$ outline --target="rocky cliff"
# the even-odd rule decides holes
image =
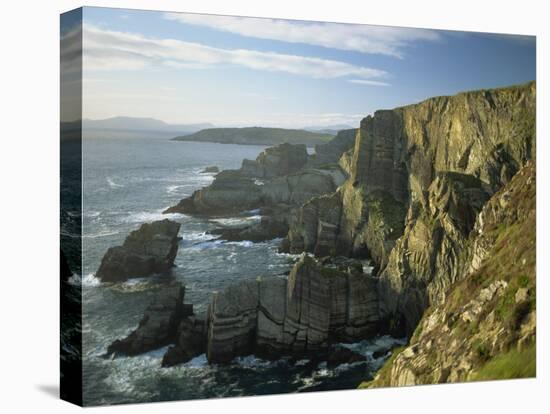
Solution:
[[[335,193],[311,199],[292,215],[288,234],[282,249],[294,253],[308,251],[319,255],[338,254],[361,257],[369,256],[375,261],[380,280],[381,315],[395,331],[411,333],[426,308],[431,304],[444,300],[446,289],[462,275],[462,252],[477,215],[488,198],[506,183],[535,154],[535,83],[499,89],[468,92],[449,97],[438,97],[410,106],[380,111],[362,120],[352,153],[345,153],[341,161],[351,176]]]
[[[433,306],[425,313],[407,347],[397,351],[373,382],[363,384],[364,387],[394,386],[478,380],[530,377],[535,376],[536,292],[535,252],[536,204],[535,164],[530,161],[514,178],[491,198],[478,215],[473,230],[464,250],[466,275],[452,287],[443,303]]]

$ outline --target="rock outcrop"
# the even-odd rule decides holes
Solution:
[[[121,282],[133,277],[141,277],[168,271],[173,265],[178,249],[180,239],[178,235],[180,224],[166,219],[144,224],[137,230],[131,232],[125,240],[123,245],[109,248],[103,258],[96,275],[100,279],[105,282]]]
[[[424,314],[408,346],[396,353],[372,383],[363,384],[367,387],[409,385],[525,377],[534,377],[536,366],[535,338],[536,332],[536,259],[535,255],[536,199],[535,165],[531,161],[515,175],[513,179],[493,196],[477,216],[473,231],[465,247],[465,273],[447,294],[444,302],[432,307]]]
[[[202,215],[216,215],[231,214],[260,207],[262,203],[262,198],[261,187],[255,184],[253,179],[244,175],[238,170],[225,170],[217,174],[212,184],[194,192],[192,196],[182,200],[175,206],[169,208],[163,213],[176,213]]]
[[[178,326],[174,345],[169,348],[163,357],[162,364],[163,367],[168,367],[187,362],[193,358],[198,356],[204,353],[206,349],[207,326],[205,317],[190,315],[182,319]]]
[[[135,355],[150,351],[169,344],[175,342],[179,324],[182,319],[190,313],[193,313],[183,303],[185,288],[180,284],[175,282],[162,286],[156,294],[152,302],[147,308],[138,326],[130,335],[125,338],[116,340],[108,347],[108,354],[116,353],[114,354]]]
[[[499,89],[468,92],[449,97],[432,98],[417,104],[390,110],[379,111],[363,120],[357,133],[353,152],[344,153],[339,163],[351,177],[334,193],[310,199],[291,218],[289,233],[282,246],[283,250],[292,252],[309,251],[317,255],[334,254],[373,258],[380,278],[381,310],[387,326],[398,326],[401,333],[411,333],[427,306],[442,300],[450,286],[463,275],[461,252],[474,224],[474,219],[487,199],[506,183],[535,153],[535,82],[523,85]]]
[[[255,178],[266,179],[291,174],[296,172],[303,168],[308,160],[308,153],[305,145],[295,145],[284,143],[279,145],[265,149],[255,160],[250,160],[246,159],[242,161],[241,171],[243,175]]]
[[[283,355],[310,355],[328,353],[331,344],[338,341],[364,338],[376,332],[378,320],[378,303],[375,279],[352,266],[346,269],[324,266],[305,254],[294,267],[288,279],[280,278],[261,279],[243,282],[214,295],[209,311],[207,355],[210,362],[228,362],[237,356],[254,353],[268,358],[274,358]]]

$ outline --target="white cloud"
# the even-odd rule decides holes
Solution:
[[[379,81],[370,80],[362,79],[350,79],[349,82],[357,84],[373,86],[391,86],[390,84],[385,82]]]
[[[334,60],[244,49],[223,49],[196,43],[173,39],[159,39],[147,37],[140,34],[108,30],[85,23],[83,36],[84,50],[84,66],[86,70],[139,70],[151,65],[159,65],[180,68],[202,68],[214,65],[237,65],[251,69],[275,72],[281,72],[321,79],[330,79],[350,76],[364,79],[379,78],[387,75],[385,71]]]
[[[440,39],[440,34],[434,30],[397,27],[351,24],[297,21],[276,19],[224,16],[178,13],[165,13],[164,18],[184,23],[203,26],[244,36],[295,43],[302,43],[330,48],[391,56],[403,59],[405,53],[402,51],[416,41],[436,41]]]

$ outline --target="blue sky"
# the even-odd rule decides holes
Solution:
[[[390,108],[416,102],[432,96],[452,94],[465,90],[511,85],[535,79],[535,38],[531,37],[390,27],[215,16],[99,8],[84,8],[84,117],[94,119],[122,116],[151,117],[174,123],[210,122],[220,126],[277,126],[284,127],[325,126],[335,124],[357,125],[360,119],[378,109]]]

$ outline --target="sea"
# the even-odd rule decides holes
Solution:
[[[161,361],[166,347],[135,357],[104,357],[108,346],[115,339],[128,335],[138,324],[145,310],[160,285],[174,278],[186,285],[185,302],[194,304],[195,313],[205,312],[212,293],[241,280],[254,279],[263,275],[286,275],[297,257],[278,253],[279,239],[261,243],[224,241],[208,234],[209,230],[225,226],[235,226],[260,220],[259,211],[247,211],[234,217],[214,218],[201,218],[180,214],[162,215],[163,210],[212,182],[215,174],[201,173],[208,166],[216,165],[221,169],[237,169],[244,158],[254,159],[265,147],[261,146],[171,141],[164,138],[113,138],[101,137],[83,139],[82,238],[83,260],[81,274],[74,275],[71,282],[82,286],[82,325],[83,401],[85,405],[97,405],[274,394],[356,388],[361,381],[370,379],[389,355],[389,349],[404,340],[383,336],[353,344],[341,344],[364,354],[365,360],[328,369],[326,363],[312,364],[307,360],[295,361],[285,358],[274,361],[263,360],[253,355],[240,357],[226,365],[208,364],[204,354],[186,363],[170,368],[161,368]],[[141,224],[167,218],[181,223],[181,240],[174,267],[167,273],[116,284],[103,284],[94,276],[108,247],[121,244],[127,235]],[[388,350],[383,356],[373,359],[373,352]]]

